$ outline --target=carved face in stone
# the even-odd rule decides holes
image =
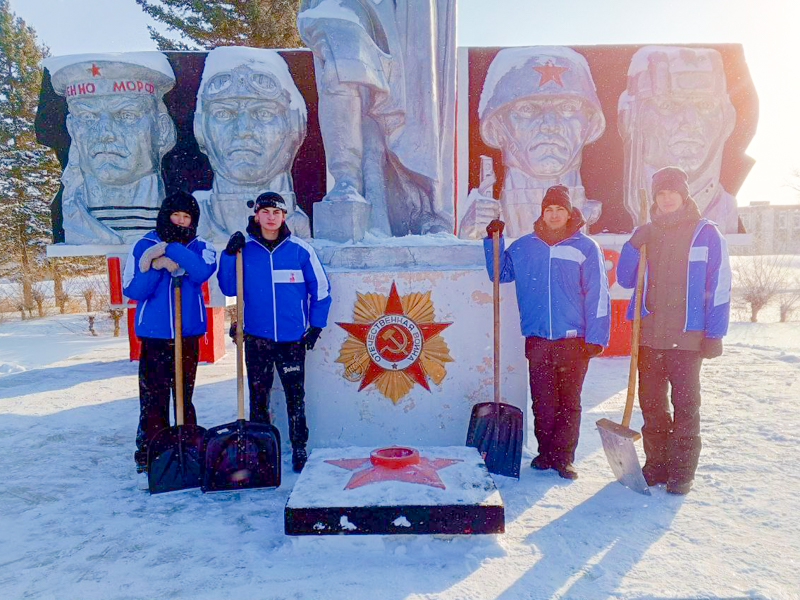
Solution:
[[[208,56],[198,96],[194,125],[195,134],[201,149],[208,157],[216,177],[244,186],[258,186],[267,184],[280,174],[290,171],[295,156],[305,135],[306,121],[305,104],[292,80],[285,62],[275,51],[249,48],[224,47],[213,50]]]
[[[658,96],[647,100],[643,107],[642,121],[646,163],[654,165],[678,165],[690,174],[700,170],[707,162],[711,151],[717,152],[719,141],[727,131],[721,99],[710,92],[698,92],[690,94],[678,94]]]
[[[269,180],[278,172],[289,167],[281,157],[284,152],[283,144],[289,128],[285,109],[275,102],[257,98],[228,98],[210,102],[206,106],[203,122],[205,146],[213,170],[228,180],[243,183],[255,183]]]
[[[569,48],[540,46],[524,48],[509,48],[501,50],[492,61],[485,79],[479,106],[481,136],[488,145],[502,150],[504,164],[519,169],[534,179],[553,180],[579,168],[583,146],[597,140],[605,128],[605,122],[588,65],[584,57]]]
[[[79,151],[81,170],[92,175],[103,184],[122,185],[134,182],[156,171],[160,163],[161,150],[170,128],[168,115],[158,113],[156,102],[153,98],[140,95],[116,95],[75,98],[69,101],[69,114],[67,118],[67,128]]]
[[[715,164],[718,171],[724,144],[734,128],[736,116],[728,95],[725,75],[721,55],[715,49],[649,46],[639,49],[632,58],[628,73],[628,85],[620,97],[618,110],[620,133],[630,141],[633,154],[631,160],[638,161],[657,169],[669,165],[679,166],[687,172],[691,181]]]
[[[513,156],[520,168],[531,175],[543,179],[556,177],[572,164],[580,153],[585,142],[590,118],[584,108],[580,98],[567,96],[552,97],[528,98],[518,101],[509,107],[502,117],[508,137],[504,151]]]

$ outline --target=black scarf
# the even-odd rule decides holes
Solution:
[[[200,214],[199,206],[192,195],[182,192],[177,192],[166,197],[163,201],[157,217],[156,232],[161,240],[168,243],[175,242],[187,245],[197,236],[196,232]],[[174,212],[185,212],[191,216],[191,224],[187,227],[181,227],[171,222],[170,217]]]
[[[291,235],[291,232],[284,221],[278,231],[278,237],[274,240],[267,240],[262,234],[260,225],[256,223],[254,217],[250,216],[246,231],[250,235],[270,251],[274,250],[282,241]]]

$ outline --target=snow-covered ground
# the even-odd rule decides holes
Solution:
[[[290,538],[283,535],[283,508],[296,477],[285,463],[282,488],[206,495],[196,490],[149,496],[134,473],[132,455],[138,407],[135,363],[128,362],[125,338],[89,337],[83,316],[71,315],[0,325],[0,430],[0,598],[71,600],[185,598],[189,599],[410,600],[664,598],[800,598],[800,384],[800,323],[733,324],[724,356],[703,367],[703,452],[694,490],[686,497],[668,496],[660,486],[647,498],[614,483],[593,422],[602,417],[621,418],[627,369],[627,359],[594,359],[585,385],[583,422],[577,462],[580,478],[571,483],[529,468],[529,448],[520,481],[496,478],[506,507],[506,534],[494,536],[406,536]],[[235,392],[233,352],[220,362],[199,368],[196,402],[200,423],[209,426],[232,420]],[[632,426],[642,425],[637,411]]]

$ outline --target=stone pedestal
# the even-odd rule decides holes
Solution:
[[[316,346],[306,357],[306,408],[310,433],[309,448],[402,445],[456,446],[465,444],[469,420],[473,404],[493,400],[493,361],[492,286],[485,269],[482,243],[456,240],[451,235],[439,245],[422,244],[391,247],[344,247],[313,242],[331,280],[332,305],[327,326]],[[441,364],[445,372],[439,383],[427,372],[427,389],[418,383],[395,401],[383,394],[375,382],[362,386],[364,379],[347,372],[347,362],[336,362],[350,333],[337,323],[355,323],[354,306],[371,293],[389,297],[393,283],[400,298],[412,294],[429,295],[433,324],[450,324],[439,333],[452,360]],[[501,401],[518,406],[528,418],[528,372],[513,285],[501,285]],[[271,399],[272,422],[279,428],[287,450],[288,430],[284,395],[277,376]],[[402,331],[384,337],[378,329],[379,344],[403,344]],[[412,339],[415,327],[411,325],[405,331]],[[398,369],[409,367],[398,360]],[[383,365],[391,370],[392,363]]]
[[[364,237],[369,226],[372,207],[367,201],[345,200],[329,201],[325,200],[313,204],[313,216],[314,238],[341,243],[350,242],[360,242]]]

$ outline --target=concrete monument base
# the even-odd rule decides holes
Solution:
[[[374,464],[370,461],[371,447],[314,450],[294,487],[285,508],[285,533],[289,535],[386,534],[480,534],[504,532],[504,508],[501,497],[478,452],[473,447],[419,447],[419,463],[395,469]]]

